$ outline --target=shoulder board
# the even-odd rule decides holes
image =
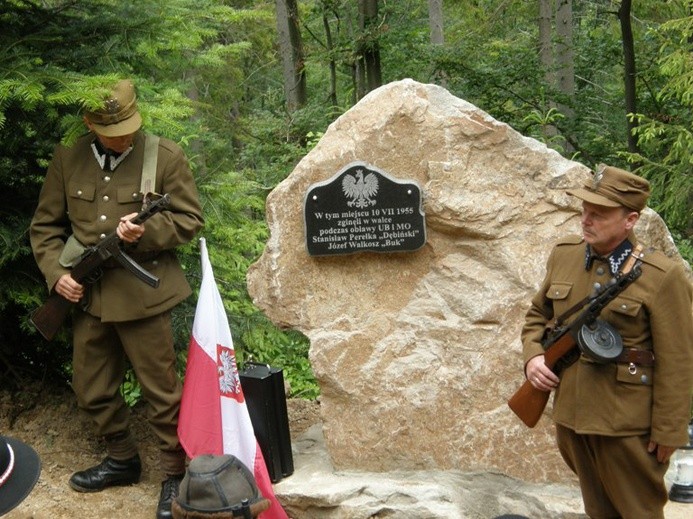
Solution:
[[[583,237],[579,235],[569,235],[562,238],[557,241],[556,246],[567,245],[577,245],[583,243]]]
[[[80,134],[69,146],[65,146],[61,144],[58,145],[68,148],[74,148],[83,141],[87,141],[90,143],[95,137],[93,133],[91,132],[85,132],[87,133]]]
[[[162,137],[160,137],[159,144],[160,147],[165,149],[170,152],[176,152],[181,149],[180,148],[175,142],[169,139]]]
[[[674,260],[673,260],[660,251],[649,248],[644,251],[641,260],[642,262],[653,266],[663,271],[666,271],[672,267]]]

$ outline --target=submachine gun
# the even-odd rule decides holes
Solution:
[[[70,274],[73,279],[84,286],[89,286],[95,283],[100,277],[102,273],[102,268],[107,261],[112,259],[118,262],[121,266],[152,287],[157,288],[159,284],[159,279],[147,271],[125,253],[124,248],[125,243],[119,238],[115,230],[94,246],[87,247],[72,267]],[[33,312],[29,320],[47,341],[52,340],[60,328],[74,304],[53,290],[43,305]],[[129,221],[139,226],[152,216],[166,208],[170,203],[170,194],[165,194],[154,200],[149,201],[150,193],[145,198],[145,203],[141,212]]]
[[[582,300],[558,318],[548,327],[542,342],[545,364],[557,374],[578,359],[581,353],[598,362],[609,362],[614,360],[624,351],[619,333],[609,323],[597,318],[602,310],[641,275],[640,245],[628,259],[623,269],[600,291]],[[529,427],[534,427],[539,420],[547,404],[551,392],[536,389],[528,379],[523,384],[508,401],[509,408]],[[563,321],[567,316],[586,306],[570,324],[564,325]]]

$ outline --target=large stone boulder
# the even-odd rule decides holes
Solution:
[[[567,188],[580,185],[591,176],[589,169],[528,138],[439,87],[405,80],[379,87],[332,124],[317,145],[267,198],[267,220],[271,234],[262,257],[251,267],[246,280],[254,303],[276,324],[301,331],[311,340],[310,361],[320,386],[324,438],[329,454],[336,469],[377,471],[428,470],[496,471],[530,481],[572,481],[555,449],[550,419],[545,415],[535,429],[529,429],[508,409],[506,401],[523,382],[520,331],[529,301],[543,277],[546,258],[553,242],[562,235],[579,232],[578,201],[565,193]],[[361,161],[404,181],[416,181],[422,190],[427,233],[425,246],[413,252],[373,253],[315,257],[307,253],[303,216],[304,197],[312,184],[326,181],[353,161]],[[646,241],[677,255],[665,225],[655,213],[647,209],[639,225]]]

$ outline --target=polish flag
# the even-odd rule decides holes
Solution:
[[[216,285],[204,237],[200,241],[202,279],[190,343],[179,418],[178,433],[180,441],[188,457],[192,458],[205,454],[219,455],[232,454],[253,471],[260,493],[272,503],[269,509],[259,515],[260,519],[289,519],[274,494],[266,465],[255,436],[239,378],[229,324],[220,294]]]

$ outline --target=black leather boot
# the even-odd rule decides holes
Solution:
[[[167,479],[162,482],[162,486],[156,514],[156,519],[172,519],[171,504],[178,495],[180,483],[184,476],[183,474],[176,476],[168,476]]]
[[[126,460],[116,460],[107,456],[100,464],[85,470],[77,472],[73,474],[69,481],[70,488],[80,492],[98,492],[110,486],[130,485],[139,481],[141,474],[141,461],[139,455]]]

